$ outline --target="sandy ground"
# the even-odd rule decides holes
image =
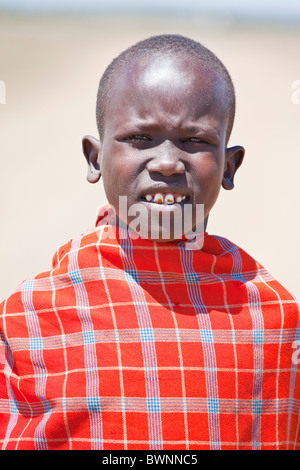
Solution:
[[[24,279],[50,268],[52,256],[59,246],[93,225],[97,206],[106,200],[101,184],[92,185],[86,182],[86,166],[81,150],[81,137],[86,134],[97,136],[94,113],[96,92],[100,76],[112,58],[127,46],[150,35],[168,32],[184,34],[202,42],[216,53],[229,68],[236,86],[238,105],[236,122],[230,143],[243,145],[246,149],[245,162],[237,174],[235,190],[228,192],[222,191],[217,204],[211,214],[208,231],[229,238],[254,256],[280,281],[300,299],[299,221],[300,121],[300,105],[292,102],[292,83],[300,78],[300,30],[261,24],[252,25],[227,21],[210,21],[201,17],[106,17],[102,16],[66,17],[17,16],[0,14],[0,79],[6,83],[6,104],[0,104],[0,211],[1,216],[0,277],[0,299],[4,298]]]

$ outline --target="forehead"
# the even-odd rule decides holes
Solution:
[[[150,58],[142,58],[127,66],[117,77],[112,86],[106,112],[106,125],[110,119],[116,120],[116,113],[123,118],[129,119],[133,116],[146,119],[155,112],[163,114],[179,121],[184,117],[189,116],[193,121],[208,113],[213,113],[220,116],[227,115],[228,105],[225,96],[225,85],[217,74],[205,63],[188,58],[178,58],[167,55]]]

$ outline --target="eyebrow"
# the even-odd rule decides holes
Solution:
[[[220,134],[218,129],[214,128],[209,129],[206,127],[194,125],[187,125],[182,127],[178,126],[179,130],[182,134],[190,134],[190,137],[194,136],[205,137],[212,139],[215,144],[219,144],[220,140]],[[159,131],[161,128],[161,126],[157,124],[145,123],[141,123],[136,126],[133,126],[137,132],[146,133],[151,131]]]
[[[150,130],[159,131],[163,126],[157,123],[141,120],[137,120],[131,123],[129,122],[124,124],[124,127],[120,128],[121,132],[129,132],[133,131],[146,132]],[[210,129],[206,128],[201,125],[197,126],[192,124],[191,125],[181,126],[179,125],[178,127],[181,131],[186,132],[193,134],[204,133],[208,134],[212,136],[219,137],[219,132],[215,129]]]

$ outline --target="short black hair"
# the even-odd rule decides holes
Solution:
[[[235,114],[235,92],[232,80],[227,69],[217,56],[199,42],[178,34],[166,34],[162,35],[152,36],[144,40],[138,42],[125,50],[111,62],[104,72],[100,81],[97,95],[96,112],[96,119],[98,131],[101,139],[103,137],[104,131],[106,107],[109,100],[109,91],[112,89],[115,78],[133,62],[137,59],[143,57],[143,59],[165,54],[172,55],[176,57],[183,57],[188,56],[195,59],[211,69],[217,74],[225,85],[225,92],[228,100],[229,112],[229,119],[226,137],[227,142],[232,130]]]

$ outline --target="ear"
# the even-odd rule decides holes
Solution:
[[[95,138],[91,136],[84,136],[82,140],[82,144],[83,152],[87,162],[88,166],[87,180],[91,183],[95,183],[98,182],[101,176],[100,165],[100,141]]]
[[[234,188],[234,176],[237,170],[242,163],[244,157],[245,151],[244,147],[239,146],[235,146],[226,149],[225,158],[225,166],[222,183],[223,189],[230,190]]]

